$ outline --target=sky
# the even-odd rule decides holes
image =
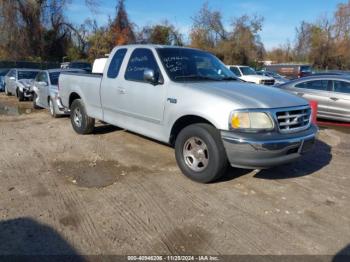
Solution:
[[[255,0],[208,0],[209,7],[222,13],[225,27],[229,28],[231,22],[233,17],[238,17],[245,14],[252,15],[257,14],[264,17],[263,29],[260,35],[267,51],[284,43],[288,40],[292,42],[295,40],[295,29],[303,20],[311,22],[315,21],[322,16],[332,16],[335,11],[338,4],[348,2],[344,0],[270,0],[259,1]],[[167,20],[178,28],[183,35],[188,35],[192,24],[192,18],[207,0],[126,0],[125,3],[130,20],[138,26],[152,25]],[[108,17],[115,17],[117,0],[99,0],[99,6],[96,13],[89,10],[85,5],[83,0],[72,0],[72,3],[67,6],[67,18],[72,22],[76,24],[83,23],[85,19],[90,18],[96,20],[99,26],[105,25],[108,21]]]

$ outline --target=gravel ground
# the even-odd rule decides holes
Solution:
[[[139,254],[248,254],[252,255],[305,254],[323,255],[350,254],[350,134],[345,130],[322,129],[314,151],[295,163],[264,171],[230,169],[221,181],[207,185],[192,182],[183,176],[177,167],[172,148],[115,127],[99,124],[93,135],[79,136],[72,129],[68,118],[52,119],[46,110],[33,111],[29,102],[19,104],[14,97],[6,97],[0,94],[0,255],[13,254]]]

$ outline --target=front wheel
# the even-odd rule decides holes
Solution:
[[[33,97],[33,108],[36,109],[41,109],[41,107],[37,105],[37,102],[36,102],[38,98],[37,94],[34,92]]]
[[[58,113],[57,115],[53,99],[51,98],[49,98],[49,107],[50,115],[54,118],[58,118]]]
[[[25,100],[24,93],[22,92],[18,89],[17,90],[17,96],[19,101],[21,102]]]
[[[70,113],[71,122],[73,129],[79,134],[89,134],[93,132],[95,123],[95,119],[88,116],[86,112],[85,106],[82,100],[81,99],[77,99],[73,101],[73,102],[70,109],[71,109],[71,115]]]
[[[175,143],[175,154],[178,165],[184,175],[197,182],[204,183],[212,182],[220,178],[226,171],[228,164],[225,148],[224,148],[219,131],[214,127],[208,124],[202,123],[191,125],[183,129],[178,136]]]
[[[5,94],[6,96],[10,96],[11,94],[8,90],[6,84],[5,87]]]

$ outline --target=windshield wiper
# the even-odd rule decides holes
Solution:
[[[175,79],[190,79],[201,80],[216,81],[220,81],[220,79],[212,78],[204,76],[198,75],[187,75],[185,76],[176,76]]]

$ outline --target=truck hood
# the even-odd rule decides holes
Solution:
[[[307,100],[286,92],[277,88],[237,82],[229,81],[225,82],[213,82],[191,83],[185,84],[186,87],[195,89],[202,92],[229,100],[236,104],[236,109],[240,109],[273,108],[278,108],[299,106],[303,106],[308,104]]]

